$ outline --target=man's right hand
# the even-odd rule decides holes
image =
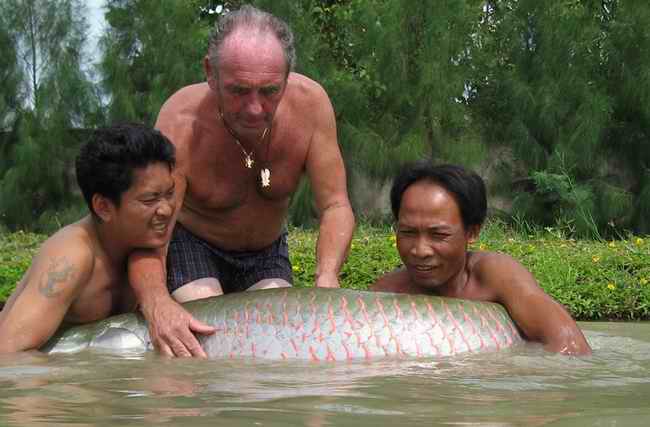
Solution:
[[[172,357],[208,357],[194,334],[208,335],[215,332],[215,328],[197,320],[175,301],[168,297],[159,299],[150,308],[141,310],[148,324],[151,342],[160,354]]]

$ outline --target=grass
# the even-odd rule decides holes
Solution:
[[[565,236],[560,229],[549,228],[522,232],[514,230],[499,222],[493,222],[486,225],[479,240],[472,248],[508,253],[523,263],[535,276],[544,290],[567,307],[577,320],[650,320],[650,237],[629,236],[613,241],[574,240]],[[356,230],[348,259],[341,273],[341,282],[343,287],[363,290],[379,276],[399,266],[400,262],[395,247],[395,240],[389,228],[373,227],[361,224]],[[28,266],[38,246],[47,236],[19,232],[11,234],[0,234],[0,301],[5,301]],[[293,227],[288,234],[296,286],[312,286],[315,266],[315,248],[317,232]]]

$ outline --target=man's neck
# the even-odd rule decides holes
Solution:
[[[97,240],[105,255],[110,261],[111,265],[116,266],[124,264],[129,253],[134,249],[123,244],[119,240],[119,231],[114,230],[107,224],[91,216],[90,221],[97,237]]]

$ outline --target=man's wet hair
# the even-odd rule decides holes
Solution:
[[[143,168],[156,163],[164,163],[172,170],[175,164],[175,148],[165,136],[159,131],[140,124],[120,124],[113,126],[93,130],[89,139],[81,148],[75,162],[77,182],[91,212],[96,216],[92,204],[92,198],[94,194],[99,194],[111,200],[116,206],[120,206],[121,196],[133,185],[134,170]]]
[[[220,50],[226,38],[236,30],[244,28],[251,29],[264,33],[269,33],[275,35],[282,47],[284,52],[287,69],[287,75],[295,68],[296,58],[295,46],[293,33],[287,23],[271,14],[263,11],[250,5],[243,5],[238,9],[228,12],[220,17],[211,33],[208,48],[208,57],[211,65],[218,75]]]
[[[393,181],[390,196],[392,212],[395,220],[398,220],[402,197],[404,193],[410,185],[423,180],[440,185],[453,196],[459,207],[463,224],[465,229],[474,225],[481,226],[486,218],[487,210],[486,188],[483,179],[477,174],[458,165],[448,164],[435,165],[426,159],[405,165]]]

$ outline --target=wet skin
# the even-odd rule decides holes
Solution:
[[[44,242],[34,260],[0,314],[0,352],[13,352],[37,349],[64,323],[85,323],[105,318],[111,315],[134,310],[135,298],[127,282],[127,255],[136,248],[158,248],[168,241],[171,229],[169,225],[175,209],[174,184],[170,169],[166,164],[154,163],[144,168],[135,170],[133,183],[130,189],[123,193],[119,205],[97,194],[93,195],[92,203],[101,221],[89,216],[60,230]]]
[[[515,322],[527,339],[543,343],[547,350],[569,354],[585,355],[592,353],[589,345],[575,322],[564,308],[541,289],[530,272],[514,259],[504,254],[483,251],[473,252],[468,250],[468,245],[477,239],[480,231],[480,226],[464,227],[458,205],[452,194],[436,183],[423,180],[410,185],[403,194],[396,229],[397,250],[405,266],[378,279],[371,289],[377,291],[435,295],[475,300],[496,302],[504,305]]]

